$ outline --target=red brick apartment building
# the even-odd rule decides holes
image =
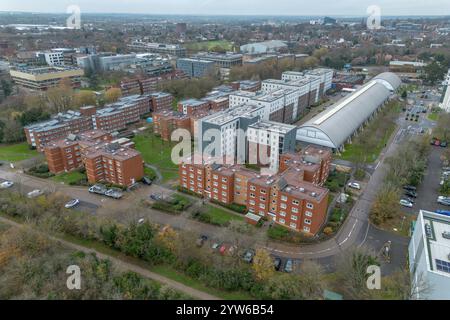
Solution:
[[[183,114],[176,111],[165,109],[167,110],[161,110],[153,113],[153,129],[155,134],[160,136],[164,141],[170,141],[172,132],[177,129],[182,128],[191,131],[191,117]]]
[[[200,100],[194,99],[188,99],[186,100],[180,101],[178,104],[178,110],[179,112],[189,116],[196,112],[210,111],[210,105],[209,101]]]
[[[38,151],[42,152],[45,145],[54,140],[62,139],[69,134],[77,134],[85,131],[97,129],[112,132],[124,129],[130,124],[138,121],[153,109],[157,110],[170,108],[173,99],[170,94],[162,93],[156,93],[149,95],[144,95],[140,96],[136,95],[121,98],[118,102],[108,105],[101,109],[97,109],[94,105],[81,108],[80,111],[69,111],[55,115],[50,120],[38,123],[32,124],[24,128],[28,143],[32,146],[36,147]]]
[[[326,179],[330,164],[331,152],[327,150],[310,146],[298,154],[287,154],[280,157],[282,165],[278,173],[271,176],[263,175],[239,165],[219,165],[210,160],[201,164],[192,164],[192,157],[186,159],[179,167],[179,179],[182,187],[203,197],[226,204],[236,203],[246,206],[249,212],[269,219],[287,228],[310,235],[316,235],[320,230],[321,226],[325,223],[327,215],[328,199],[329,190],[321,186]],[[315,163],[309,162],[314,159]]]
[[[65,139],[54,141],[45,146],[44,150],[50,171],[53,173],[67,172],[85,166],[88,181],[92,183],[100,182],[104,182],[128,186],[140,180],[144,176],[143,167],[143,161],[140,153],[133,149],[134,143],[127,139],[121,139],[113,141],[111,134],[100,130],[92,130],[76,135],[71,134]]]

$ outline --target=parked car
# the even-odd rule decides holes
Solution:
[[[67,209],[76,207],[80,202],[80,200],[78,199],[72,199],[72,200],[68,202],[65,204],[65,208],[67,208]]]
[[[227,250],[227,245],[223,244],[219,249],[219,253],[222,255],[226,255],[225,254]]]
[[[450,211],[446,210],[436,210],[436,213],[443,215],[448,216],[450,217]]]
[[[404,197],[403,199],[408,201],[412,203],[413,205],[415,203],[415,199],[413,198],[408,197]]]
[[[293,270],[293,260],[291,259],[287,259],[284,267],[284,272],[289,273],[291,273]]]
[[[403,186],[403,189],[411,191],[415,191],[418,189],[415,187],[410,185],[407,185]]]
[[[442,171],[447,172],[445,171],[450,171],[450,167],[444,167],[443,166]]]
[[[105,193],[105,195],[114,199],[119,199],[123,197],[123,193],[120,189],[112,188],[110,189],[108,189]]]
[[[5,189],[11,188],[14,184],[12,181],[5,181],[0,184],[0,188]]]
[[[450,199],[449,197],[439,196],[437,200],[438,203],[448,206],[450,206]]]
[[[98,194],[105,195],[107,188],[104,186],[100,184],[97,184],[92,186],[87,190],[91,193],[92,193]]]
[[[278,271],[281,269],[282,261],[280,258],[275,258],[274,261],[274,268],[277,272]]]
[[[204,243],[208,238],[206,235],[202,235],[197,239],[196,244],[198,247],[202,247]]]
[[[142,224],[146,221],[145,220],[144,218],[140,218],[138,221],[138,224]]]
[[[399,205],[403,205],[402,206],[411,208],[413,207],[413,203],[410,202],[410,201],[403,199],[401,199],[399,203],[401,204]]]
[[[446,239],[450,240],[450,232],[446,231],[445,231],[442,233],[442,237]]]
[[[355,182],[350,182],[348,185],[348,187],[355,189],[360,190],[361,188],[360,184]]]
[[[157,194],[152,194],[151,193],[150,198],[155,201],[159,201],[162,200],[161,196]]]
[[[404,194],[409,197],[416,198],[417,198],[417,193],[414,191],[405,191],[405,192]]]
[[[447,143],[448,142],[444,141],[440,143],[440,147],[446,148],[447,147]]]
[[[252,263],[253,262],[253,258],[255,254],[255,252],[253,250],[249,249],[245,251],[243,256],[243,260],[248,263]]]
[[[142,182],[147,185],[151,185],[152,183],[152,181],[149,177],[145,176],[142,178]]]
[[[216,249],[220,248],[221,244],[219,243],[213,243],[211,247],[213,250],[218,250]]]
[[[44,192],[42,190],[36,189],[32,191],[27,194],[27,197],[30,198],[35,198],[44,194]]]

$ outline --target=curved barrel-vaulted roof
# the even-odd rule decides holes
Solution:
[[[347,140],[388,98],[400,85],[401,81],[399,77],[392,73],[383,73],[372,79],[358,90],[328,108],[323,112],[319,114],[299,127],[297,133],[297,140],[305,142],[324,146],[336,149],[343,145]]]

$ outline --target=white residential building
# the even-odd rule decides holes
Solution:
[[[279,155],[286,152],[295,152],[297,126],[295,126],[269,121],[260,121],[253,124],[248,127],[247,138],[249,145],[248,158],[253,161],[249,162],[254,164],[257,159],[261,156],[260,150],[261,146],[265,146],[269,150],[264,150],[268,158],[270,171],[274,174],[278,172],[279,166]]]
[[[409,264],[413,287],[413,294],[415,299],[446,300],[450,299],[450,217],[442,214],[421,210],[419,213],[409,245]]]

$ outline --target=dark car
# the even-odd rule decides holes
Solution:
[[[405,192],[404,194],[409,197],[416,198],[417,198],[417,193],[414,191],[405,191]]]
[[[150,197],[152,200],[157,201],[161,200],[161,196],[157,194],[151,194]]]
[[[446,148],[447,147],[447,143],[448,142],[444,141],[440,143],[440,147]]]
[[[288,259],[286,262],[285,266],[284,267],[284,272],[289,273],[291,273],[293,270],[293,261],[292,259]]]
[[[403,189],[410,191],[415,191],[418,189],[414,186],[408,185],[404,185],[406,186],[403,186]]]
[[[152,181],[149,177],[145,176],[142,178],[142,182],[147,185],[151,185],[152,183]]]
[[[248,263],[252,263],[253,262],[253,258],[255,254],[255,252],[254,251],[249,249],[245,251],[243,256],[243,260]]]
[[[196,243],[198,247],[199,247],[203,246],[204,242],[209,238],[205,235],[202,235],[197,239]]]
[[[279,271],[281,267],[282,263],[282,260],[279,258],[275,258],[274,261],[274,269],[277,271]]]

